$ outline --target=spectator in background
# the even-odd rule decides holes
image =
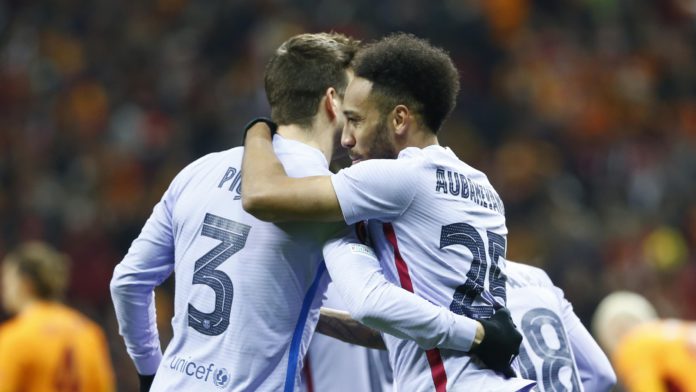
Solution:
[[[656,309],[641,295],[620,290],[609,295],[601,302],[594,316],[593,327],[600,342],[610,355],[621,384],[630,392],[662,392],[673,391],[696,392],[696,378],[693,373],[696,368],[696,323],[673,319],[658,319]]]
[[[109,392],[115,389],[112,367],[104,335],[100,327],[76,311],[60,303],[67,285],[68,271],[68,260],[65,256],[46,244],[31,242],[22,245],[5,257],[2,267],[2,302],[6,312],[17,315],[0,327],[0,392],[30,391],[35,392],[53,391],[90,392]]]

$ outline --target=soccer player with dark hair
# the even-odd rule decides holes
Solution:
[[[277,221],[294,220],[345,221],[348,225],[368,220],[367,231],[384,273],[393,283],[457,314],[479,320],[485,331],[480,345],[472,339],[468,353],[419,347],[416,343],[385,334],[384,339],[389,352],[397,388],[418,391],[458,389],[507,391],[528,390],[532,383],[518,378],[507,379],[491,370],[503,371],[510,375],[509,363],[519,348],[520,338],[510,333],[499,335],[489,324],[511,317],[504,307],[506,299],[505,274],[506,229],[503,203],[485,175],[463,162],[449,149],[439,145],[437,133],[454,107],[459,88],[457,71],[447,53],[423,40],[407,34],[395,34],[372,43],[358,53],[353,64],[355,77],[347,87],[343,109],[347,121],[341,139],[355,165],[334,175],[305,178],[289,178],[273,153],[268,127],[260,123],[250,129],[246,139],[242,181],[244,207],[258,218]],[[356,288],[336,280],[336,285],[354,318],[370,327],[371,321],[353,307]],[[329,262],[336,253],[324,251],[332,276],[352,273],[350,264]]]
[[[6,256],[2,264],[2,302],[5,310],[16,316],[0,327],[0,392],[37,391],[107,392],[115,390],[113,372],[104,333],[98,325],[76,311],[61,303],[68,281],[69,269],[67,256],[46,244],[38,242],[31,242],[21,245]]]
[[[319,309],[328,280],[322,252],[336,252],[357,271],[372,278],[358,283],[370,290],[370,301],[360,297],[362,313],[378,324],[377,328],[414,341],[420,346],[462,349],[470,346],[479,323],[435,305],[386,281],[369,247],[356,243],[350,230],[324,245],[327,240],[347,230],[344,224],[270,224],[258,220],[244,211],[240,198],[242,147],[206,155],[181,171],[173,181],[123,260],[115,269],[111,290],[122,334],[141,379],[142,390],[165,391],[175,390],[292,391],[300,383],[299,370],[319,317]],[[296,35],[281,45],[268,63],[265,80],[266,90],[278,131],[272,147],[290,176],[302,177],[331,174],[327,165],[333,158],[344,123],[342,108],[343,97],[351,76],[349,65],[357,49],[357,42],[342,35],[321,33]],[[175,271],[175,315],[172,321],[173,337],[165,353],[161,353],[155,321],[153,289]],[[351,274],[333,277],[336,282],[353,279]]]

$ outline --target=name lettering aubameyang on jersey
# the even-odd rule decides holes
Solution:
[[[437,193],[448,194],[455,196],[459,196],[464,199],[468,199],[481,206],[497,212],[504,215],[504,206],[502,201],[496,192],[489,186],[480,184],[470,179],[469,177],[455,171],[437,168],[436,173],[436,185],[435,190]]]

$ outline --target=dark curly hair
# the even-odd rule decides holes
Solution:
[[[291,37],[278,48],[267,65],[265,71],[265,88],[271,109],[272,119],[280,125],[295,124],[305,127],[310,126],[326,88],[334,87],[342,98],[349,79],[346,72],[359,46],[360,42],[344,35],[336,33],[318,33],[316,34],[302,34]]]
[[[353,64],[355,75],[367,79],[373,83],[371,95],[376,101],[382,113],[386,114],[399,104],[403,104],[422,117],[423,124],[436,134],[446,118],[454,108],[459,90],[459,77],[458,72],[447,52],[432,45],[427,41],[410,34],[397,33],[388,36],[366,46],[356,55]]]

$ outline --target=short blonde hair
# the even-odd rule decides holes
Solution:
[[[592,324],[595,336],[599,342],[609,353],[613,352],[618,342],[633,328],[641,324],[654,320],[658,318],[657,312],[653,306],[646,298],[639,294],[626,291],[617,291],[610,294],[601,301],[596,310],[593,317]]]
[[[22,244],[9,253],[5,258],[4,263],[12,263],[16,265],[20,274],[31,281],[37,296],[42,299],[59,300],[63,298],[68,285],[69,275],[69,258],[65,255],[53,247],[45,243],[37,241],[33,241]]]

